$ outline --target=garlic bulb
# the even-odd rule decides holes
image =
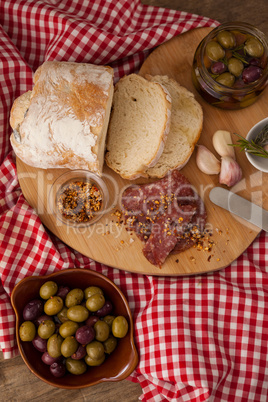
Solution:
[[[196,163],[199,169],[204,173],[211,175],[220,173],[221,165],[220,161],[219,161],[209,149],[202,145],[198,145],[197,148],[196,159]]]
[[[220,184],[224,184],[230,187],[234,185],[240,181],[242,177],[242,171],[238,163],[232,158],[228,156],[226,156],[221,158],[221,169],[219,177],[219,182]]]
[[[214,148],[218,154],[222,157],[228,156],[234,159],[235,161],[235,154],[234,147],[231,147],[233,146],[228,144],[232,144],[232,140],[230,132],[222,130],[217,130],[214,134],[212,138],[212,141]]]

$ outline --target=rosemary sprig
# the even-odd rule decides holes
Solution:
[[[263,128],[257,135],[254,140],[249,141],[240,135],[236,133],[233,133],[239,137],[239,139],[236,144],[230,144],[230,145],[239,147],[241,151],[245,151],[260,157],[268,158],[268,151],[265,150],[264,146],[268,144],[268,124],[263,127]]]
[[[233,51],[232,56],[239,60],[243,63],[245,64],[249,64],[249,62],[244,58],[246,57],[244,57],[235,51]]]

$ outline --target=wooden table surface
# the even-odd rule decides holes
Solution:
[[[3,359],[2,351],[0,353],[0,400],[5,401],[41,401],[54,400],[67,402],[70,401],[83,402],[91,400],[95,402],[137,402],[142,392],[139,385],[126,380],[116,383],[107,383],[98,385],[88,388],[73,391],[54,388],[44,383],[31,374],[20,357],[7,360]],[[141,0],[143,4],[158,6],[179,10],[209,17],[217,20],[221,23],[231,21],[242,21],[250,23],[256,26],[268,36],[268,27],[267,22],[268,8],[268,4],[267,0],[260,0],[256,3],[251,0],[203,0],[199,2],[186,0]]]

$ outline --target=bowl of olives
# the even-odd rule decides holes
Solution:
[[[16,315],[16,338],[19,350],[23,360],[32,373],[45,382],[58,388],[75,389],[87,387],[103,382],[122,380],[129,376],[138,364],[138,356],[134,341],[133,319],[126,298],[120,289],[108,278],[96,271],[75,268],[56,272],[46,276],[33,276],[24,278],[15,287],[11,295],[11,302]]]
[[[196,50],[194,57],[192,71],[192,77],[195,88],[208,103],[219,108],[226,109],[242,109],[254,103],[262,93],[267,85],[268,81],[268,44],[266,36],[259,30],[253,26],[249,24],[241,22],[232,22],[222,24],[215,28],[201,41]]]

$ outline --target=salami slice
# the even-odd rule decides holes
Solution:
[[[179,237],[184,235],[185,229],[192,218],[196,210],[192,205],[182,205],[180,209],[180,213],[178,213],[178,209],[174,203],[170,209],[170,211],[165,213],[155,221],[152,227],[150,236],[143,249],[143,254],[152,264],[161,268],[162,265],[167,257],[175,247]]]
[[[205,207],[203,202],[186,177],[175,169],[162,179],[157,182],[139,185],[133,185],[129,187],[123,192],[121,202],[121,208],[123,212],[127,229],[134,231],[140,240],[144,241],[143,255],[153,264],[160,267],[170,253],[176,253],[181,252],[194,245],[196,233],[204,230],[207,217]]]
[[[195,194],[190,183],[187,178],[178,171],[174,170],[157,182],[139,185],[132,185],[124,191],[121,199],[122,209],[129,215],[137,216],[141,214],[153,216],[163,213],[167,206],[171,202],[173,198],[176,198],[178,202],[183,204],[192,202],[195,198]]]

